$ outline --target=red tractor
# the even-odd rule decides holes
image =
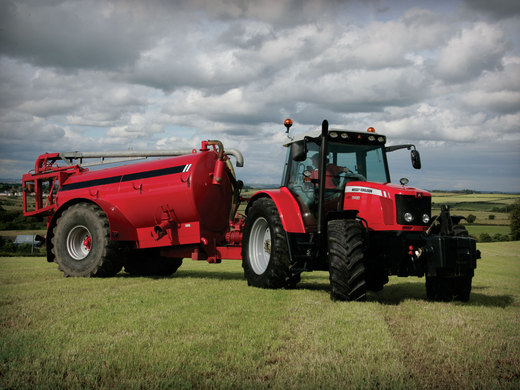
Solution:
[[[228,156],[234,156],[239,167],[244,163],[240,151],[225,149],[219,141],[203,141],[200,150],[175,152],[71,153],[44,154],[37,159],[34,173],[23,175],[24,215],[48,216],[47,261],[56,261],[66,276],[113,276],[124,267],[128,273],[144,275],[168,275],[174,273],[185,257],[217,264],[222,259],[242,259],[245,277],[250,285],[265,288],[293,287],[299,282],[301,273],[316,270],[329,270],[332,300],[364,300],[367,289],[380,291],[390,275],[407,276],[426,276],[427,297],[434,300],[468,300],[476,261],[481,256],[474,241],[459,222],[462,217],[451,217],[446,206],[436,218],[431,217],[431,194],[408,186],[404,178],[399,186],[390,183],[386,153],[403,148],[411,149],[412,165],[420,169],[420,156],[413,145],[385,146],[386,138],[370,128],[366,133],[329,129],[325,120],[320,132],[297,137],[285,145],[288,149],[281,187],[277,190],[259,191],[247,202],[245,219],[237,214],[242,183],[237,181]],[[145,158],[159,156],[167,158],[91,171],[82,162],[89,158]],[[286,119],[287,133],[293,122]]]

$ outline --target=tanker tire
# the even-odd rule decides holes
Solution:
[[[117,253],[116,244],[110,241],[110,233],[108,220],[104,212],[96,205],[88,203],[78,203],[66,209],[58,219],[53,231],[52,246],[52,251],[59,269],[63,272],[66,277],[110,277],[115,275],[122,269],[122,263]]]
[[[182,258],[175,258],[163,257],[159,255],[159,250],[154,248],[152,249],[146,249],[132,250],[125,261],[124,268],[125,272],[135,276],[169,276],[175,273],[182,264]]]
[[[353,220],[333,220],[328,223],[328,252],[330,283],[331,289],[330,296],[333,301],[362,301],[366,300],[365,260],[365,245],[364,232],[362,226],[357,222]]]
[[[257,200],[252,204],[247,216],[245,224],[242,252],[244,275],[249,285],[257,287],[273,289],[287,287],[293,287],[300,278],[292,276],[289,267],[288,246],[286,237],[276,205],[270,198],[262,198]]]

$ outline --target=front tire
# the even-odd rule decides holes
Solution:
[[[79,203],[67,208],[58,219],[53,232],[52,249],[60,270],[64,272],[64,276],[82,277],[99,276],[106,277],[113,276],[121,270],[122,264],[115,252],[114,244],[111,243],[108,219],[103,211],[96,205],[88,203]]]
[[[289,267],[288,246],[286,235],[275,204],[270,198],[262,198],[257,200],[252,204],[247,216],[245,224],[242,252],[244,275],[250,285],[263,288],[279,288],[291,286],[291,275]]]
[[[445,302],[456,301],[469,302],[471,292],[473,275],[465,275],[461,276],[452,276],[448,277],[442,276],[426,276],[426,291],[428,300]],[[469,235],[467,230],[464,225],[456,224],[453,227],[453,235],[459,237],[468,237]]]
[[[365,254],[366,250],[365,245],[364,231],[361,225],[357,222],[353,220],[333,220],[328,223],[328,249],[330,281],[331,289],[330,296],[333,301],[364,301],[366,297]]]

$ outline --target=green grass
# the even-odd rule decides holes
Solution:
[[[366,303],[334,303],[329,300],[327,272],[306,273],[296,290],[266,290],[249,287],[243,279],[240,261],[228,261],[215,265],[187,260],[172,278],[131,277],[124,273],[109,279],[79,279],[62,277],[56,266],[40,258],[0,258],[0,388],[309,388],[520,388],[520,242],[479,244],[483,259],[478,262],[470,303],[434,303],[425,300],[424,278],[392,279],[382,292],[370,295]]]
[[[477,236],[481,236],[479,235],[483,233],[487,233],[492,236],[496,234],[507,235],[511,234],[511,230],[509,226],[505,226],[499,225],[500,226],[480,225],[473,225],[465,224],[466,227],[470,235]]]
[[[432,195],[434,203],[488,203],[504,205],[508,205],[513,204],[516,200],[520,198],[520,195],[514,194],[470,194],[448,193],[433,193]]]

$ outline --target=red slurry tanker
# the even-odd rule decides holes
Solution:
[[[381,290],[390,275],[426,277],[427,297],[434,300],[468,300],[476,262],[480,255],[475,242],[460,223],[461,217],[450,216],[447,206],[442,208],[440,216],[431,217],[431,193],[407,186],[407,179],[401,179],[401,185],[391,184],[386,153],[405,148],[411,150],[412,166],[420,168],[420,157],[414,145],[385,146],[387,138],[370,127],[367,132],[329,130],[327,121],[323,121],[322,130],[289,139],[282,182],[279,189],[260,191],[248,199],[244,216],[238,215],[242,182],[237,180],[229,156],[235,157],[237,167],[244,165],[240,151],[224,148],[220,141],[203,141],[199,150],[101,153],[46,153],[37,158],[34,171],[23,176],[24,215],[47,217],[47,261],[57,263],[66,276],[114,276],[124,267],[126,272],[138,275],[169,275],[174,273],[185,258],[218,263],[223,259],[242,259],[244,275],[249,285],[265,288],[293,287],[299,282],[301,273],[316,270],[328,270],[330,275],[330,292],[332,300],[364,300],[367,290]],[[162,158],[90,171],[84,161],[100,157],[102,163],[150,157]],[[293,122],[288,118],[284,123],[288,133]]]

